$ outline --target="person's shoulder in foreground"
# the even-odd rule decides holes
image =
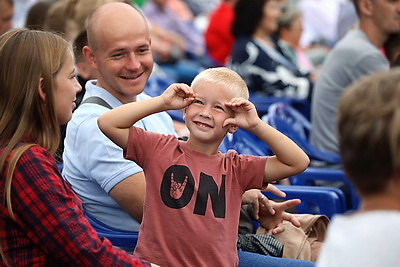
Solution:
[[[317,266],[388,266],[393,267],[398,265],[400,261],[398,237],[400,233],[398,226],[400,222],[400,163],[399,159],[400,149],[399,143],[400,139],[400,69],[394,69],[365,76],[346,89],[339,102],[338,109],[338,128],[339,144],[344,168],[349,178],[353,183],[360,195],[361,205],[359,210],[351,214],[337,215],[333,219],[328,229],[328,235],[317,262]]]

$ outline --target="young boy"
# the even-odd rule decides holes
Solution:
[[[309,160],[305,153],[293,142],[260,119],[253,104],[247,100],[248,96],[247,86],[238,74],[227,68],[210,68],[198,74],[190,86],[183,84],[174,84],[168,87],[162,95],[148,100],[127,104],[112,110],[99,117],[98,122],[100,129],[112,140],[124,149],[125,157],[136,162],[143,168],[147,180],[143,219],[140,229],[140,236],[135,251],[136,256],[164,266],[236,266],[238,262],[236,245],[239,214],[243,192],[252,188],[262,188],[271,182],[300,173],[308,166]],[[174,137],[144,131],[132,125],[143,117],[162,111],[183,108],[185,123],[190,132],[186,142],[180,141]],[[227,133],[232,133],[239,127],[249,130],[263,140],[277,155],[269,157],[259,157],[237,154],[234,150],[224,154],[218,152],[218,147]]]
[[[399,241],[400,233],[400,95],[400,69],[395,69],[364,77],[348,88],[339,101],[338,112],[338,124],[339,144],[344,168],[349,178],[358,190],[361,200],[360,210],[352,214],[343,215],[334,217],[328,229],[328,234],[318,259],[317,266],[345,266],[391,267],[400,266],[400,245]]]

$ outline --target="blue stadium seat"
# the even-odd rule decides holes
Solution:
[[[126,250],[130,250],[132,252],[135,247],[137,243],[138,236],[138,232],[131,232],[118,229],[108,226],[94,218],[86,213],[86,217],[92,226],[96,231],[99,237],[104,237],[110,240],[113,245],[122,248]]]
[[[272,152],[269,147],[254,134],[246,130],[240,128],[232,134],[228,133],[220,145],[219,149],[222,153],[226,153],[230,149],[236,150],[239,154],[259,156],[264,156],[271,155]]]
[[[336,188],[328,187],[307,186],[285,185],[276,185],[277,188],[286,193],[285,199],[293,199],[298,198],[303,202],[295,208],[296,213],[300,213],[302,214],[306,213],[311,214],[322,214],[326,216],[331,219],[333,215],[342,213],[346,212],[346,204],[345,197],[342,191]],[[272,200],[276,200],[283,199],[276,196],[271,193],[263,191],[263,194],[267,197]]]
[[[57,163],[57,166],[60,172],[61,173],[62,173],[63,167],[63,163]]]
[[[184,123],[183,116],[183,110],[181,109],[177,109],[179,110],[168,110],[167,113],[171,116],[172,120],[179,122],[180,122]]]
[[[315,181],[323,181],[340,182],[344,184],[347,198],[350,198],[348,208],[351,209],[357,209],[359,205],[359,197],[353,185],[347,178],[341,166],[341,160],[339,154],[325,152],[316,148],[309,143],[309,135],[312,129],[311,123],[302,114],[286,103],[276,103],[270,106],[268,114],[263,116],[263,120],[267,122],[272,126],[293,140],[310,158],[311,162],[311,166],[320,166],[318,167],[309,167],[306,171],[291,178],[290,180],[293,185],[316,185]]]
[[[155,97],[161,95],[167,87],[173,83],[174,83],[174,80],[170,79],[167,75],[158,69],[153,71],[152,75],[150,75],[145,87],[144,92],[150,96]]]
[[[315,181],[324,181],[341,182],[345,185],[349,192],[348,193],[350,197],[351,204],[350,209],[354,210],[358,209],[359,205],[359,196],[354,186],[351,182],[346,176],[343,169],[332,169],[322,168],[308,167],[305,171],[297,175],[290,178],[290,183],[294,185],[306,185],[311,186],[316,185]]]
[[[263,120],[287,136],[297,144],[310,158],[311,161],[322,162],[328,165],[340,165],[341,163],[340,155],[338,154],[325,152],[318,149],[309,143],[309,134],[311,131],[311,122],[299,112],[286,103],[274,103],[268,108],[268,113],[262,117]]]
[[[279,103],[284,103],[294,108],[299,112],[305,117],[308,119],[310,118],[310,105],[308,100],[304,99],[297,99],[293,98],[281,97],[265,96],[251,93],[249,99],[256,107],[258,112],[259,116],[262,116],[268,113],[269,108],[272,104]]]

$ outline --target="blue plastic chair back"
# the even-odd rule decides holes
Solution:
[[[263,120],[287,136],[292,140],[309,156],[311,160],[321,161],[327,164],[331,164],[338,165],[341,163],[340,155],[332,153],[325,152],[318,149],[313,146],[309,143],[309,134],[311,130],[311,123],[299,112],[289,105],[284,103],[275,103],[270,106],[268,113],[262,117]]]
[[[289,105],[293,107],[297,110],[307,118],[309,118],[310,109],[310,105],[308,100],[304,99],[300,99],[284,97],[280,97],[268,96],[251,93],[249,99],[256,107],[259,115],[260,116],[267,114],[270,106],[276,103],[284,103]]]
[[[269,147],[260,139],[257,136],[246,130],[240,128],[232,134],[228,133],[220,145],[219,149],[222,153],[226,153],[230,149],[236,150],[239,154],[259,156],[264,156],[271,155],[271,151]]]
[[[320,168],[308,167],[305,171],[301,173],[290,178],[291,184],[296,185],[311,185],[309,186],[315,185],[315,181],[324,181],[341,182],[346,185],[350,195],[351,207],[352,211],[358,209],[359,205],[359,196],[354,186],[348,178],[347,178],[343,169],[336,169]]]
[[[144,91],[148,95],[153,97],[161,95],[169,85],[171,85],[174,81],[166,76],[164,73],[160,73],[154,72],[153,73],[149,78],[146,84]]]
[[[185,122],[183,118],[183,110],[181,109],[177,109],[179,110],[168,110],[167,112],[170,116],[173,119],[171,120],[177,121],[183,123]]]
[[[60,172],[61,174],[63,170],[63,163],[57,163],[57,166]]]
[[[146,84],[146,86],[144,90],[145,93],[152,97],[155,97],[161,95],[169,85],[171,85],[174,81],[170,79],[163,73],[157,73],[150,76]],[[168,110],[167,112],[171,117],[174,121],[184,122],[183,117],[183,112],[180,108],[180,110]]]
[[[344,213],[346,210],[346,204],[345,197],[342,191],[336,188],[327,187],[307,186],[301,186],[291,185],[287,186],[283,185],[276,185],[277,188],[286,193],[286,199],[291,199],[298,198],[303,202],[295,208],[296,213],[320,214],[324,214],[331,219],[333,215],[338,214]],[[268,198],[273,200],[282,199],[268,192],[263,192]]]
[[[116,246],[133,251],[137,243],[138,237],[138,232],[132,232],[114,228],[106,225],[98,220],[89,215],[90,214],[85,213],[86,217],[92,226],[96,231],[99,237],[104,237],[110,240],[113,245]]]

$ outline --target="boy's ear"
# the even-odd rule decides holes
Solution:
[[[238,126],[234,125],[230,124],[232,125],[229,125],[228,132],[232,134],[238,129]]]
[[[44,83],[43,85],[44,80],[43,77],[41,77],[38,82],[38,92],[39,96],[42,100],[45,104],[46,102],[46,94],[44,90]]]
[[[185,122],[186,110],[187,112],[187,107],[186,107],[184,108],[183,109],[183,119]]]

